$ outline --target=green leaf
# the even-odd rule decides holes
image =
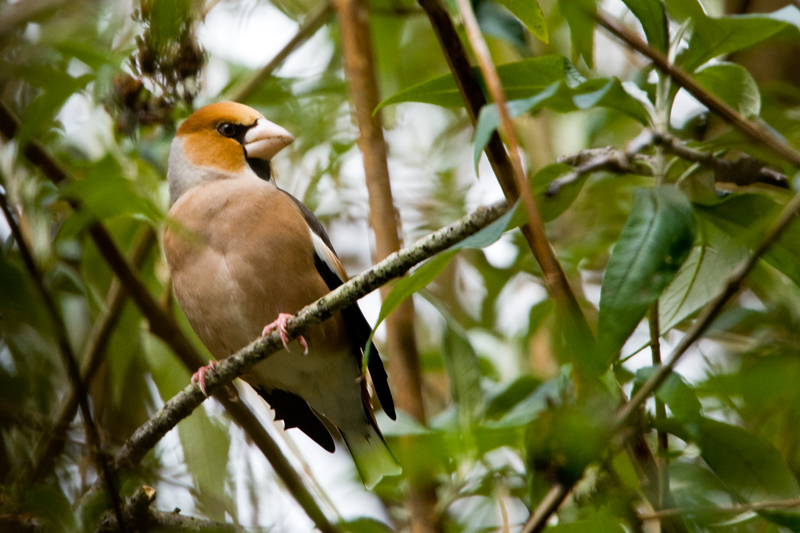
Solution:
[[[477,174],[479,160],[483,151],[488,144],[494,131],[499,127],[500,119],[496,104],[483,105],[480,111],[475,131],[475,136],[473,150],[473,163]],[[557,98],[563,86],[560,82],[555,82],[539,93],[531,97],[520,100],[512,100],[507,102],[507,112],[512,119],[541,108],[548,101]],[[568,97],[560,95],[562,102]]]
[[[465,248],[471,248],[476,249],[483,248],[497,241],[512,223],[514,215],[519,205],[517,204],[498,219],[478,232],[424,263],[409,275],[399,280],[394,286],[383,302],[375,328],[403,301],[429,284],[446,266],[458,250]]]
[[[392,533],[393,530],[388,525],[373,518],[363,517],[340,522],[339,524],[343,530],[353,533]]]
[[[626,5],[637,18],[642,26],[648,41],[651,46],[665,53],[669,44],[668,21],[665,6],[661,0],[622,0]]]
[[[726,484],[735,493],[746,502],[756,502],[796,498],[800,491],[800,487],[791,469],[780,453],[769,441],[742,428],[709,419],[704,419],[701,428],[701,436],[699,442],[702,457],[709,466]]]
[[[530,395],[541,385],[541,381],[529,375],[523,375],[508,384],[500,390],[493,393],[489,399],[485,412],[487,418],[495,420],[501,418],[520,402]]]
[[[110,50],[99,43],[88,41],[71,41],[59,41],[52,44],[54,48],[64,55],[71,56],[81,61],[91,68],[96,71],[105,66],[109,66],[117,69],[128,54],[113,50]]]
[[[592,520],[584,520],[567,523],[562,523],[552,526],[547,527],[547,532],[560,533],[625,533],[629,531],[616,520],[612,519],[594,519]]]
[[[192,411],[191,415],[177,425],[186,467],[193,479],[201,508],[206,515],[215,520],[224,520],[226,512],[232,512],[232,501],[225,494],[230,437],[228,428],[220,422],[221,418],[211,420],[203,408]]]
[[[556,163],[543,167],[530,178],[532,189],[535,195],[537,205],[543,222],[549,222],[561,215],[572,203],[578,195],[590,174],[584,174],[577,179],[566,184],[559,189],[558,194],[548,196],[546,192],[553,181],[572,172],[574,168],[564,163]]]
[[[672,280],[691,249],[696,230],[694,211],[687,197],[674,186],[662,186],[651,189],[637,188],[633,208],[614,247],[606,269],[601,290],[597,346],[595,353],[596,370],[602,371],[622,346],[644,316],[648,308]]]
[[[499,3],[503,5],[517,17],[528,29],[537,38],[545,43],[549,43],[549,34],[546,21],[540,6],[536,0],[498,0]]]
[[[740,65],[729,63],[719,63],[698,70],[695,75],[697,82],[706,89],[717,96],[746,117],[753,117],[759,114],[761,103],[760,93],[757,84],[749,72]]]
[[[787,6],[771,14],[739,15],[716,18],[709,17],[695,10],[693,14],[695,26],[686,51],[678,59],[678,65],[690,72],[711,59],[747,48],[768,39],[782,32],[787,32],[796,37],[800,12],[795,6]]]
[[[521,22],[499,4],[491,0],[475,0],[474,5],[475,14],[481,30],[484,34],[493,36],[506,41],[516,46],[521,49],[525,49],[526,45],[525,36],[525,31]]]
[[[122,169],[113,156],[108,155],[92,166],[84,178],[72,181],[63,188],[63,196],[81,199],[88,208],[97,216],[104,219],[125,215],[149,221],[154,224],[160,222],[164,216],[160,209],[150,200],[141,194],[137,189],[135,182],[122,176]]]
[[[447,326],[444,336],[442,350],[442,356],[449,380],[452,397],[457,408],[462,428],[468,428],[479,420],[485,404],[484,394],[480,384],[481,376],[478,357],[471,344],[466,332],[460,324],[447,312],[445,308],[433,299],[429,299],[444,318]]]
[[[764,194],[747,193],[730,195],[715,205],[709,206],[697,205],[696,209],[700,216],[711,222],[735,240],[754,250],[767,230],[776,219],[783,206],[772,198]],[[762,258],[800,286],[800,221],[793,220],[763,255]]]
[[[673,371],[655,393],[656,397],[668,406],[675,419],[681,422],[691,435],[698,436],[702,420],[700,402],[693,388],[678,374]],[[659,368],[655,366],[640,369],[636,372],[633,395]]]
[[[93,76],[87,74],[77,79],[67,75],[59,76],[55,79],[45,83],[45,91],[29,104],[23,115],[20,127],[16,135],[17,142],[25,144],[30,138],[40,135],[52,127],[58,112],[72,95],[81,90],[92,80]]]
[[[556,54],[524,60],[498,66],[498,73],[508,100],[524,98],[534,95],[553,83],[566,80],[570,86],[584,81],[583,77],[577,72],[572,64],[563,56]],[[404,102],[415,102],[428,103],[445,107],[463,107],[464,104],[454,79],[450,73],[405,89],[381,102],[377,107],[376,111],[388,105]],[[477,66],[474,70],[483,87],[483,81]]]
[[[659,300],[659,321],[662,335],[696,312],[718,294],[724,286],[728,277],[736,267],[747,255],[747,250],[744,246],[737,244],[734,240],[708,221],[700,218],[701,243],[694,247],[671,283],[664,291]]]
[[[618,78],[598,78],[575,83],[562,80],[553,83],[534,95],[524,99],[507,101],[507,110],[512,119],[529,112],[534,112],[544,107],[563,113],[599,107],[614,109],[626,114],[645,125],[650,123],[649,115],[639,100],[627,92]],[[499,127],[500,119],[496,104],[487,104],[481,109],[476,128],[473,152],[474,164],[477,170],[479,158],[489,141],[493,132]]]
[[[595,0],[569,0],[560,2],[558,4],[564,18],[570,29],[570,38],[573,49],[573,59],[577,60],[582,57],[587,65],[590,69],[594,68],[593,58],[594,48],[594,22],[593,17],[596,11]]]

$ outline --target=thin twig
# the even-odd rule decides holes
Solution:
[[[658,508],[663,510],[666,506],[667,496],[669,490],[668,463],[668,434],[663,430],[657,430],[658,454],[656,458],[658,480]],[[657,300],[650,308],[648,320],[650,332],[650,343],[653,366],[661,366],[660,334],[659,319],[659,304]],[[666,407],[663,401],[656,397],[655,407],[656,411],[656,420],[659,421],[666,419]]]
[[[244,86],[238,89],[234,87],[226,98],[240,102],[247,100],[257,88],[269,78],[273,73],[294,50],[317,32],[328,20],[333,14],[333,7],[331,1],[326,0],[318,10],[308,15],[296,33],[288,43],[275,55],[271,61],[249,79]]]
[[[118,279],[113,279],[106,300],[106,309],[95,325],[82,355],[81,375],[83,382],[88,384],[103,361],[109,341],[121,315],[127,296]],[[63,449],[65,442],[64,438],[57,438],[58,434],[65,431],[75,416],[78,408],[78,391],[74,386],[62,405],[55,423],[55,431],[44,435],[38,445],[34,454],[35,460],[32,476],[34,480],[40,479],[47,471],[50,463]],[[156,243],[155,233],[151,227],[145,225],[134,245],[130,261],[136,268],[140,268]]]
[[[800,499],[791,499],[787,500],[768,501],[752,503],[740,504],[730,507],[704,506],[705,507],[664,509],[650,513],[640,515],[639,518],[644,521],[661,519],[661,518],[679,515],[692,515],[712,513],[718,513],[735,514],[754,511],[776,509],[788,509],[800,507]]]
[[[786,175],[766,167],[766,163],[747,155],[742,155],[736,162],[690,147],[670,134],[659,134],[649,129],[644,131],[628,144],[624,151],[612,147],[587,149],[568,155],[559,157],[558,161],[575,167],[573,171],[553,181],[548,188],[545,194],[551,196],[558,194],[563,187],[576,181],[586,174],[603,171],[621,174],[633,174],[643,176],[653,176],[654,158],[640,153],[644,149],[653,145],[660,146],[667,152],[687,161],[698,163],[714,171],[716,182],[727,182],[743,185],[762,183],[788,189],[788,181]]]
[[[750,156],[745,155],[734,161],[715,156],[711,153],[691,148],[675,137],[667,133],[659,133],[653,132],[653,143],[657,146],[661,147],[667,152],[688,161],[699,163],[714,171],[716,181],[734,183],[738,185],[746,185],[758,182],[788,189],[788,180],[784,174],[768,168],[766,163]]]
[[[558,483],[552,487],[548,493],[542,500],[526,522],[522,528],[521,533],[540,533],[546,526],[549,518],[560,506],[567,497],[572,487],[562,483]]]
[[[595,19],[599,25],[618,38],[631,48],[650,59],[657,68],[670,76],[674,82],[691,94],[701,103],[755,142],[762,144],[768,149],[791,163],[796,167],[800,167],[800,153],[777,137],[766,127],[748,120],[732,107],[699,85],[693,77],[672,63],[664,54],[648,45],[640,36],[599,9],[595,15]]]
[[[45,286],[43,277],[24,238],[8,203],[6,193],[0,193],[0,209],[3,213],[14,237],[26,268],[34,283],[43,301],[55,329],[60,351],[69,376],[76,391],[86,433],[87,442],[89,443],[99,476],[104,482],[117,520],[123,533],[127,531],[126,523],[123,518],[120,499],[114,474],[104,453],[97,428],[93,419],[84,382],[82,380],[75,355],[72,349],[62,317],[51,294]]]
[[[393,279],[403,275],[416,264],[446,249],[478,231],[500,217],[509,208],[504,201],[487,207],[481,207],[472,213],[402,249],[303,309],[287,322],[286,333],[292,338],[302,335],[309,328],[322,322],[344,307],[354,304],[357,300]],[[202,403],[206,398],[197,384],[190,384],[168,402],[132,435],[115,457],[114,467],[118,470],[134,467],[157,444],[164,435]],[[261,361],[283,347],[277,331],[265,337],[254,341],[233,355],[220,362],[206,377],[206,391],[213,393]]]

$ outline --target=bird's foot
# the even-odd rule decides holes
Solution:
[[[281,340],[286,350],[290,351],[288,344],[289,340],[286,330],[286,326],[289,319],[293,316],[286,313],[280,313],[275,321],[265,326],[262,331],[262,337],[267,335],[276,329],[278,330]],[[296,339],[304,351],[304,354],[308,354],[308,345],[303,336],[296,337]]]
[[[209,360],[209,364],[201,367],[192,375],[191,382],[193,383],[197,383],[205,396],[208,396],[205,386],[205,376],[208,371],[219,365],[215,360]],[[229,399],[234,402],[239,400],[239,396],[238,391],[233,383],[226,383],[227,387]]]

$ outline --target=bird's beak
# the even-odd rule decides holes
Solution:
[[[273,157],[280,151],[294,141],[294,137],[284,128],[263,118],[257,120],[256,125],[250,128],[245,135],[243,145],[248,158],[253,158],[269,160]]]

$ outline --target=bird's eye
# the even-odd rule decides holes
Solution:
[[[226,137],[233,137],[236,133],[236,126],[229,122],[224,122],[217,127],[217,131],[221,134]]]

